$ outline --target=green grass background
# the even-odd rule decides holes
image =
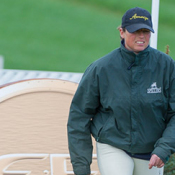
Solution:
[[[62,71],[71,72],[83,72],[90,63],[111,51],[120,45],[120,39],[118,30],[116,29],[121,23],[121,19],[125,11],[136,6],[144,8],[151,12],[151,6],[152,0],[86,0],[0,0],[0,55],[3,55],[5,59],[4,69],[11,69],[34,70]],[[170,45],[170,56],[175,59],[175,36],[174,32],[175,24],[174,10],[175,4],[175,0],[160,0],[159,16],[158,49],[165,52],[166,45]],[[165,167],[165,174],[167,175],[174,174],[175,168],[174,160],[175,156],[172,156],[169,163]]]
[[[0,9],[1,13],[0,18],[0,55],[3,55],[5,59],[5,63],[4,68],[9,69],[38,70],[60,71],[79,72],[84,72],[85,68],[92,62],[118,47],[120,44],[119,32],[116,28],[121,24],[121,19],[124,12],[130,8],[137,6],[144,8],[151,12],[151,0],[134,0],[130,1],[126,0],[49,0],[0,0]],[[175,36],[174,31],[175,23],[174,12],[175,0],[160,0],[158,42],[158,49],[165,52],[166,45],[170,45],[170,57],[175,58],[174,44]]]

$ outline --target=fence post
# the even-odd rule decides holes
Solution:
[[[4,58],[1,54],[0,56],[0,69],[3,69],[4,67]]]
[[[152,0],[152,16],[153,28],[155,33],[151,33],[150,46],[156,49],[157,49],[158,32],[158,28],[159,12],[159,0]]]

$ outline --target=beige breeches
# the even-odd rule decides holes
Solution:
[[[163,168],[160,168],[154,167],[151,169],[148,168],[149,161],[130,157],[129,155],[122,150],[111,146],[106,144],[104,144],[97,142],[97,159],[100,172],[101,175],[163,175]]]

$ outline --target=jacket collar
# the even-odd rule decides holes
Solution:
[[[121,54],[123,59],[124,59],[131,64],[132,63],[134,63],[136,65],[145,65],[147,60],[148,59],[146,59],[148,55],[150,50],[150,46],[148,44],[148,47],[144,50],[140,52],[137,54],[136,54],[133,52],[126,49],[124,45],[124,40],[122,40],[121,43]]]

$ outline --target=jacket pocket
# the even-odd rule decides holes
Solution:
[[[103,133],[108,126],[108,124],[109,126],[111,122],[110,122],[112,119],[112,117],[110,116],[101,128],[99,128],[97,136],[97,141],[100,140],[100,139],[103,135]]]

